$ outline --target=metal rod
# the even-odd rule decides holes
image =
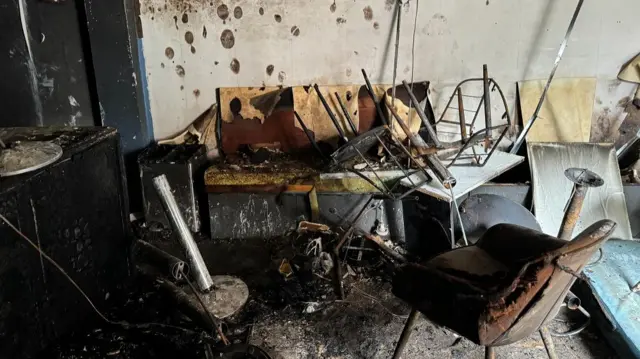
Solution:
[[[400,36],[401,22],[402,4],[401,0],[397,0],[397,10],[396,33],[395,45],[394,64],[393,68],[392,91],[392,97],[391,106],[395,106],[396,92],[396,81],[399,51]]]
[[[144,262],[152,266],[164,275],[180,281],[182,273],[187,274],[189,270],[187,263],[176,257],[143,240],[136,240],[133,247],[134,254],[134,260],[137,262]]]
[[[390,131],[390,136],[391,138],[394,142],[407,156],[423,173],[424,174],[426,179],[431,179],[432,177],[431,176],[426,170],[423,163],[414,157],[406,147],[393,135],[392,131]]]
[[[313,137],[311,132],[307,127],[297,112],[298,111],[294,111],[294,115],[304,132],[312,146],[320,155],[323,159],[327,159],[326,157]]]
[[[359,134],[348,110],[345,105],[342,101],[338,92],[335,92],[334,94],[344,115],[346,120],[350,127],[355,137]]]
[[[457,92],[458,96],[458,108],[459,116],[461,136],[463,140],[466,140],[467,135],[466,128],[466,122],[464,105],[462,92],[460,87]]]
[[[516,154],[524,142],[526,136],[537,118],[538,114],[541,109],[554,76],[568,43],[568,41],[584,1],[585,0],[579,0],[568,28],[558,53],[553,67],[549,77],[536,107],[528,122],[514,143],[510,151],[511,154]]]
[[[487,346],[486,348],[485,346],[485,359],[494,359],[496,358],[495,354],[495,350],[494,347]]]
[[[454,206],[459,222],[465,245],[465,247],[469,245],[468,241],[464,227],[462,218],[460,213],[455,195],[453,191],[453,188],[449,188],[452,200],[452,205]],[[453,228],[453,224],[452,222],[452,226]]]
[[[348,138],[346,136],[335,115],[326,101],[319,88],[317,84],[314,84],[314,89],[316,90],[318,97],[320,100],[331,120],[337,130],[340,137],[345,143],[348,142]]]
[[[488,68],[485,63],[483,66],[483,88],[484,104],[485,124],[485,128],[491,128],[492,126],[491,110],[490,89],[490,84],[488,74]],[[488,131],[485,137],[487,140],[491,138],[491,133],[492,132]]]
[[[414,308],[412,308],[408,318],[406,322],[400,337],[393,354],[393,359],[398,359],[401,357],[405,347],[412,333],[415,322],[419,315],[419,312]]]
[[[557,237],[561,239],[570,240],[575,227],[579,218],[580,214],[588,188],[574,183],[572,194],[570,198],[568,207],[564,214],[561,226]]]
[[[577,309],[581,306],[581,302],[580,298],[570,291],[569,291],[566,296],[565,298],[565,302],[568,309],[572,310],[576,310]]]
[[[379,138],[378,134],[374,134],[378,141],[385,151],[386,152],[387,152],[389,156],[398,167],[402,171],[406,178],[410,181],[412,185],[416,185],[415,184],[411,179],[409,174],[408,173],[393,154],[390,150],[384,143],[380,137]]]
[[[411,132],[410,128],[406,125],[397,112],[393,106],[388,106],[393,118],[398,122],[402,130],[409,139],[413,142],[419,153],[425,155],[436,151],[428,151],[428,146],[426,142],[419,136]]]
[[[448,189],[452,188],[456,185],[457,181],[448,169],[441,161],[436,154],[430,154],[425,156],[427,164],[444,187]]]
[[[168,218],[177,234],[178,239],[185,250],[187,258],[200,290],[206,292],[213,286],[213,282],[205,263],[195,241],[172,193],[170,185],[165,175],[161,175],[153,178],[153,184],[160,198]]]
[[[566,240],[570,240],[574,229],[580,216],[581,211],[587,192],[590,187],[598,187],[604,185],[604,180],[598,175],[584,168],[570,168],[565,170],[565,176],[574,183],[568,204],[562,220],[558,235],[558,238]]]
[[[433,127],[429,121],[426,115],[422,109],[417,99],[411,89],[409,85],[406,81],[402,81],[403,84],[409,96],[410,100],[415,108],[416,112],[423,123],[429,134],[431,140],[436,147],[441,147],[441,144]]]
[[[539,331],[549,358],[550,359],[558,359],[558,357],[555,351],[555,348],[552,337],[547,327],[545,326],[544,326],[539,329]]]
[[[382,108],[378,99],[370,82],[365,70],[361,68],[361,71],[365,80],[367,90],[369,95],[373,101],[376,108],[377,113],[384,125],[389,125],[389,122],[384,113],[382,110]]]

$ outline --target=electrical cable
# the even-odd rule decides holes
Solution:
[[[67,273],[58,263],[41,250],[39,246],[32,241],[7,219],[4,215],[0,214],[0,219],[11,229],[23,239],[41,255],[45,259],[51,264],[69,281],[84,298],[96,314],[105,322],[111,325],[117,325],[127,329],[131,328],[142,329],[147,329],[150,327],[157,327],[168,328],[199,335],[203,334],[195,330],[167,324],[151,322],[147,323],[131,323],[124,321],[115,321],[108,318],[100,311],[89,297],[84,291]]]

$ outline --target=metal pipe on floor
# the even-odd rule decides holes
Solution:
[[[206,292],[213,286],[213,282],[205,263],[194,239],[174,197],[169,183],[165,175],[161,175],[153,178],[153,184],[160,198],[166,214],[172,225],[181,244],[185,250],[187,258],[198,286],[202,292]]]
[[[407,343],[410,338],[415,322],[419,315],[419,312],[414,308],[412,308],[408,318],[406,322],[400,337],[393,354],[393,359],[399,359],[401,356]]]
[[[555,351],[555,348],[551,334],[548,329],[548,328],[544,326],[539,329],[539,331],[549,358],[550,359],[558,359],[558,357]]]

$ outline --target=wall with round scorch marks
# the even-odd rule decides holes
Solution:
[[[156,138],[164,138],[180,131],[215,102],[215,89],[219,87],[327,84],[359,84],[363,82],[359,69],[366,69],[375,83],[392,83],[396,0],[138,0],[140,4],[141,41],[148,83],[149,102]],[[575,6],[573,1],[479,0],[419,1],[414,51],[412,52],[416,0],[403,0],[398,80],[431,81],[431,97],[437,110],[443,107],[455,84],[465,78],[482,76],[482,64],[488,64],[490,75],[500,83],[512,109],[515,101],[516,82],[526,79],[539,79],[547,77]],[[637,42],[625,40],[640,37],[640,29],[635,18],[640,11],[640,1],[634,0],[586,1],[556,77],[598,77],[594,114],[633,92],[633,85],[614,80],[621,65],[639,51]],[[610,3],[619,4],[621,11],[612,12]],[[491,101],[497,112],[499,101]]]

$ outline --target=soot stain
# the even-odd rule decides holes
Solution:
[[[167,47],[165,50],[165,54],[168,59],[172,60],[175,54],[174,51],[171,47]]]
[[[340,17],[339,16],[336,20],[337,25],[341,25],[347,22],[348,21],[344,18]]]
[[[227,6],[228,5],[222,4],[218,6],[217,10],[217,14],[220,19],[225,20],[229,17],[229,10]]]
[[[191,31],[187,31],[185,34],[185,40],[188,44],[192,44],[194,40],[194,36],[192,32]]]
[[[369,21],[372,20],[373,16],[373,11],[371,7],[370,6],[366,6],[363,10],[365,20]]]
[[[188,23],[188,14],[186,13],[185,12],[182,16],[181,21],[182,19],[182,23],[186,23],[184,24]]]
[[[373,26],[375,30],[378,30],[379,28],[379,24],[378,22],[374,22]]]
[[[190,50],[192,54],[195,54],[196,52],[196,48],[193,46],[191,46]]]
[[[273,73],[274,69],[274,65],[271,64],[266,67],[266,72],[268,76],[271,76]]]
[[[283,83],[286,78],[286,73],[284,71],[280,71],[278,75],[278,81],[281,83]]]
[[[264,8],[260,7],[259,9],[259,13],[261,16],[264,15]]]
[[[234,16],[237,20],[238,19],[242,18],[243,14],[243,11],[241,7],[237,6],[234,9]]]
[[[199,97],[200,95],[200,91],[199,89],[195,89],[194,88],[193,93],[195,97]]]
[[[176,30],[180,29],[178,27],[178,18],[177,16],[173,16],[175,26]]]
[[[220,40],[221,42],[223,47],[227,49],[231,49],[234,46],[235,42],[235,37],[232,31],[228,29],[226,29],[221,33]]]
[[[332,5],[331,4],[330,9],[331,13],[334,13],[335,12],[337,7],[335,1],[334,1]]]
[[[234,58],[231,62],[230,65],[230,69],[231,69],[233,73],[238,74],[240,70],[240,64],[238,60]]]
[[[185,69],[180,65],[177,65],[175,69],[176,73],[179,77],[184,77],[186,72],[185,73]]]
[[[278,14],[275,14],[274,17],[275,21],[279,23],[282,21],[282,16]]]
[[[293,36],[299,36],[300,33],[300,29],[296,26],[295,25],[291,28],[291,32]]]
[[[202,36],[206,39],[207,37],[207,33],[208,35],[206,27],[207,26],[203,26]]]

